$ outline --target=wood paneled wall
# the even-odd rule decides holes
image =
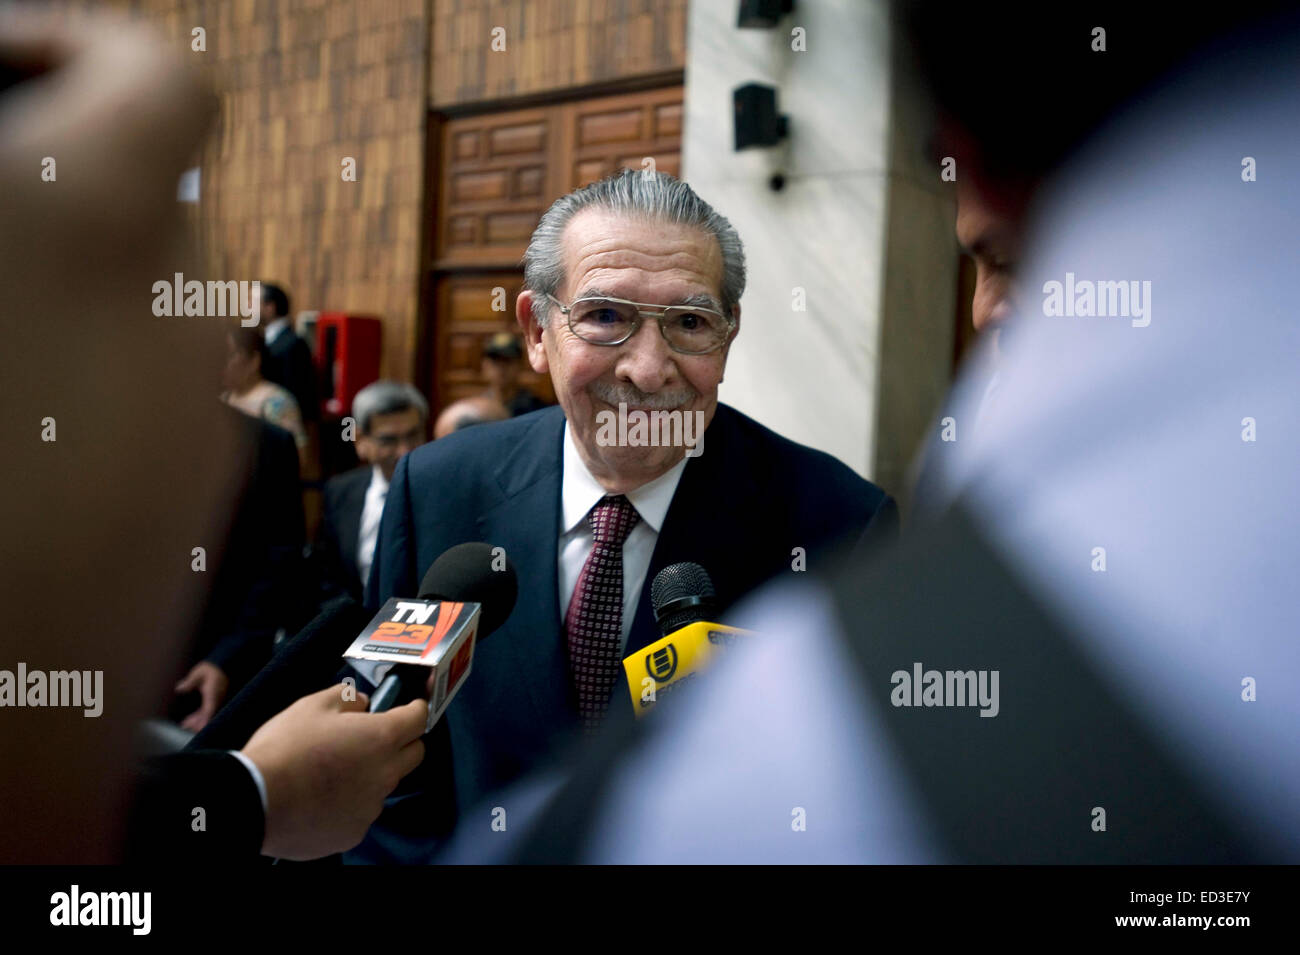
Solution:
[[[419,323],[435,322],[432,289],[421,302],[421,242],[436,217],[436,142],[427,142],[430,109],[472,110],[527,96],[563,95],[677,71],[684,68],[687,0],[112,0],[113,5],[143,15],[210,72],[223,104],[219,126],[201,163],[201,201],[198,224],[212,279],[281,279],[291,293],[293,310],[324,309],[380,314],[385,324],[383,374],[405,380],[416,377]],[[343,157],[357,159],[357,182],[344,182],[340,176]],[[190,52],[193,28],[206,29],[206,52]],[[505,51],[492,51],[493,27],[504,28]]]
[[[283,280],[292,296],[292,309],[328,309],[379,314],[385,322],[383,374],[409,380],[414,369],[427,110],[426,80],[429,28],[426,0],[137,0],[124,5],[154,21],[169,37],[189,51],[194,27],[206,29],[206,52],[189,52],[209,70],[223,102],[219,126],[201,165],[201,229],[214,278]],[[342,180],[343,158],[356,159],[356,182]]]
[[[486,113],[450,119],[442,125],[434,241],[430,246],[431,267],[441,269],[471,266],[516,267],[543,212],[560,196],[623,168],[656,170],[679,176],[683,88],[675,86],[642,92],[591,98],[549,106]]]
[[[433,0],[430,47],[432,55],[430,106],[438,109],[610,82],[685,68],[687,0]],[[504,29],[505,50],[493,50],[494,29]]]

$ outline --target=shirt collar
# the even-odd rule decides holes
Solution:
[[[576,446],[570,427],[566,420],[565,429],[562,474],[562,533],[568,534],[582,523],[590,511],[607,493],[587,468]],[[687,462],[684,456],[674,467],[659,477],[625,494],[639,516],[655,533],[659,532]]]
[[[367,489],[367,495],[376,494],[385,494],[389,486],[389,482],[384,476],[381,468],[376,463],[372,467],[371,479]]]

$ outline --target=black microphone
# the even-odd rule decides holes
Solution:
[[[375,618],[376,628],[358,637],[348,655],[364,653],[367,661],[383,660],[376,653],[412,656],[418,651],[422,663],[393,663],[371,697],[369,712],[383,712],[424,694],[433,670],[430,704],[430,729],[467,676],[474,645],[499,628],[513,611],[519,589],[516,571],[502,550],[481,542],[469,542],[449,548],[429,568],[421,582],[418,601],[390,600]],[[436,609],[438,616],[433,626],[426,623]],[[388,636],[380,636],[384,627],[390,628]],[[381,638],[389,646],[379,646]]]
[[[708,619],[715,614],[716,596],[711,577],[701,565],[691,562],[681,562],[663,568],[653,580],[651,590],[651,604],[662,635],[667,636],[685,626]]]

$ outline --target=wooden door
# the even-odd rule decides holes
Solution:
[[[432,351],[423,364],[431,379],[422,383],[437,409],[457,399],[486,389],[480,370],[483,344],[494,331],[515,330],[514,300],[522,285],[521,257],[542,213],[561,195],[622,168],[644,169],[652,159],[656,171],[679,174],[683,88],[679,86],[587,99],[541,107],[489,112],[440,121],[437,158],[433,165],[431,192],[436,196],[431,235],[430,298],[424,319],[429,325],[422,337]],[[527,372],[524,383],[546,401],[555,401],[550,379]]]

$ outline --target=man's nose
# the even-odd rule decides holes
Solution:
[[[973,323],[977,331],[982,331],[996,327],[1010,317],[1014,304],[1009,284],[1002,281],[988,281],[978,286],[973,301]]]
[[[631,383],[644,393],[655,393],[678,377],[674,354],[663,337],[656,319],[646,317],[634,336],[620,347],[615,369],[617,377]]]
[[[988,317],[990,324],[995,327],[1010,318],[1013,308],[1013,303],[1008,290],[1004,290],[1002,294],[997,297],[993,304]]]

